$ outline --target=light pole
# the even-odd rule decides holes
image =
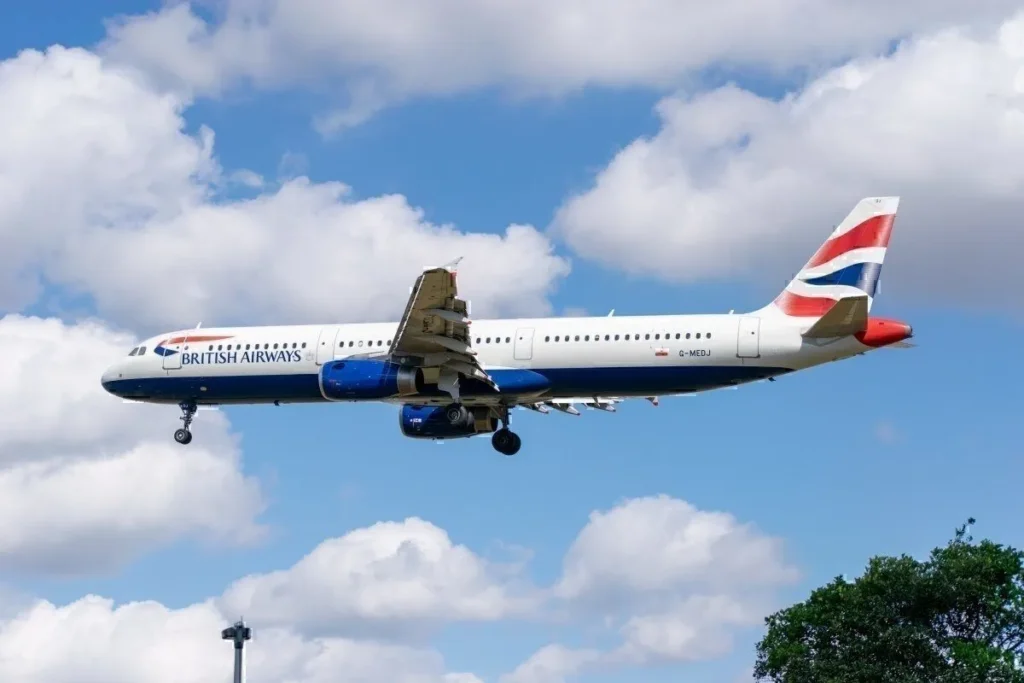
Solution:
[[[239,620],[233,626],[223,630],[222,635],[222,640],[231,640],[234,644],[234,683],[241,683],[242,679],[242,658],[244,643],[251,639],[252,632],[250,628],[244,625],[243,621]]]

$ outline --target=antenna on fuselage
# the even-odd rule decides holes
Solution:
[[[195,329],[200,329],[202,324],[202,321],[198,322]]]
[[[611,311],[609,312],[607,317],[613,317],[615,312],[615,309],[611,309]]]

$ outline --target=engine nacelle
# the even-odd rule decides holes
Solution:
[[[445,414],[445,406],[421,406],[406,404],[401,409],[399,416],[400,427],[404,436],[412,438],[431,439],[449,439],[470,437],[478,434],[491,433],[497,430],[498,421],[485,406],[467,407],[468,418],[464,423],[457,425],[450,424]]]
[[[349,359],[332,361],[324,364],[320,372],[320,385],[322,394],[328,399],[339,400],[365,399],[370,400],[415,395],[423,391],[424,381],[422,370],[418,368],[405,367],[391,362],[371,359]]]

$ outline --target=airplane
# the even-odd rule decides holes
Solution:
[[[125,400],[179,405],[184,425],[173,434],[180,445],[192,442],[190,427],[199,406],[376,401],[397,404],[400,432],[407,437],[440,440],[490,434],[494,450],[512,456],[521,448],[521,438],[510,430],[510,414],[516,406],[544,413],[553,409],[578,416],[577,404],[612,412],[623,399],[646,398],[657,406],[659,397],[691,394],[766,380],[889,346],[911,347],[912,327],[904,322],[870,315],[900,198],[894,196],[862,198],[773,302],[749,313],[735,314],[577,317],[473,320],[457,286],[457,263],[426,269],[418,276],[399,322],[182,329],[146,339],[102,373],[104,390]]]

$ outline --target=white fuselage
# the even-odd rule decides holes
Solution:
[[[500,393],[477,396],[478,403],[509,398],[501,385],[516,386],[521,370],[542,375],[549,384],[540,390],[532,385],[520,393],[549,398],[588,396],[642,397],[689,393],[755,381],[862,353],[874,347],[849,336],[823,344],[809,343],[800,336],[809,323],[780,316],[720,315],[621,316],[478,320],[471,324],[471,343],[483,368],[496,379]],[[112,393],[135,400],[172,403],[225,404],[338,400],[325,395],[319,378],[325,362],[355,357],[386,357],[399,323],[241,327],[182,330],[147,339],[137,355],[123,358],[103,375],[103,385]],[[406,403],[443,403],[444,396],[379,398]]]

